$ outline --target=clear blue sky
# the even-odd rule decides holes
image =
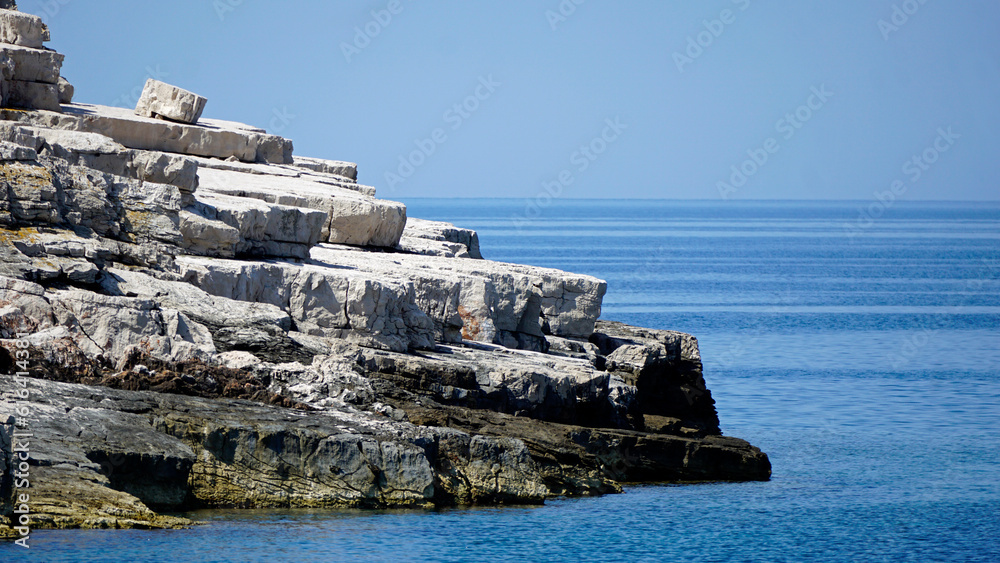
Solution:
[[[566,197],[720,198],[720,191],[735,199],[869,199],[896,184],[900,199],[1000,200],[1000,4],[994,0],[872,0],[814,2],[746,0],[612,2],[608,0],[480,1],[349,1],[177,0],[150,3],[131,0],[19,0],[20,9],[44,16],[52,31],[51,47],[67,55],[63,73],[76,87],[76,101],[131,106],[149,74],[208,97],[205,116],[247,122],[294,139],[296,154],[359,162],[360,181],[377,187],[382,198],[427,196],[534,197],[547,188]]]

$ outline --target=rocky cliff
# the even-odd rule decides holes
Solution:
[[[358,184],[355,164],[294,156],[291,141],[247,125],[200,118],[206,100],[190,92],[150,80],[135,111],[72,102],[72,86],[59,76],[63,56],[42,47],[49,33],[38,17],[0,8],[0,373],[0,393],[0,529],[17,537],[27,508],[31,527],[169,527],[188,523],[160,513],[203,507],[369,507],[542,502],[547,496],[616,493],[623,483],[769,479],[767,455],[742,440],[722,436],[694,336],[598,321],[606,283],[593,277],[482,259],[475,231],[407,217],[404,204],[375,198],[375,188]]]

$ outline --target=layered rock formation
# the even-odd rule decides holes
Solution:
[[[4,107],[15,107],[29,109],[42,109],[59,112],[62,95],[72,87],[59,76],[64,56],[45,48],[43,44],[50,40],[49,30],[40,17],[20,12],[12,5],[0,7],[0,98]]]
[[[18,471],[28,468],[32,527],[169,527],[187,522],[158,514],[200,507],[368,507],[541,502],[550,496],[611,493],[630,481],[759,480],[771,474],[767,456],[743,440],[721,436],[713,400],[703,378],[696,339],[689,335],[598,321],[606,283],[594,277],[482,259],[477,233],[445,223],[407,218],[405,205],[375,198],[375,188],[359,184],[354,163],[292,156],[292,142],[246,125],[198,118],[205,100],[169,85],[153,84],[135,111],[84,104],[35,104],[30,111],[0,109],[0,348],[0,411],[0,531],[16,526]],[[0,9],[0,40],[6,41],[4,81],[48,85],[58,94],[60,56],[38,49],[47,32],[36,18]],[[25,466],[17,455],[25,428],[33,434]]]

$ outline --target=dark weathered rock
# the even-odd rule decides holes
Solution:
[[[655,418],[651,420],[657,428],[670,429],[664,417],[680,421],[680,426],[710,434],[719,434],[719,420],[710,391],[705,384],[697,341],[693,336],[683,333],[634,327],[614,322],[599,321],[590,341],[595,344],[604,356],[607,371],[621,375],[625,382],[636,387],[641,413]]]
[[[517,438],[525,443],[544,478],[550,496],[567,495],[592,495],[620,491],[621,482],[682,482],[768,480],[772,468],[766,455],[743,440],[715,435],[700,437],[646,433],[621,429],[592,428],[546,422],[494,412],[446,406],[422,399],[418,402],[405,397],[389,401],[406,413],[410,421],[425,425],[443,425],[481,434]]]
[[[423,428],[348,408],[309,413],[243,401],[215,400],[151,392],[118,390],[28,379],[23,387],[11,376],[0,376],[0,392],[9,393],[25,388],[31,397],[22,402],[31,415],[17,418],[10,403],[0,407],[0,416],[11,429],[15,423],[33,434],[29,473],[38,485],[31,490],[33,527],[166,527],[186,524],[183,520],[156,515],[151,509],[170,511],[203,507],[356,507],[427,506],[460,502],[540,502],[546,491],[523,443],[509,438],[471,435],[455,430]]]
[[[634,388],[627,386],[617,375],[595,369],[586,361],[563,358],[470,343],[465,346],[439,346],[434,350],[411,355],[358,348],[355,357],[362,370],[374,378],[443,404],[504,413],[533,419],[595,427],[643,429],[643,423]]]

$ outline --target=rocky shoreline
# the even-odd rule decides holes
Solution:
[[[538,503],[555,496],[619,493],[622,483],[766,480],[771,475],[767,455],[741,439],[722,436],[694,336],[598,321],[607,283],[589,276],[483,259],[475,232],[445,223],[408,218],[404,204],[375,198],[375,188],[358,184],[356,164],[295,156],[291,141],[243,124],[201,118],[205,98],[152,80],[135,111],[72,102],[72,87],[59,75],[63,56],[41,46],[49,33],[40,19],[0,2],[0,183],[0,375],[0,502],[0,534],[18,538],[19,507],[30,507],[30,528],[162,528],[191,523],[162,514],[206,507],[433,507],[466,504]]]

